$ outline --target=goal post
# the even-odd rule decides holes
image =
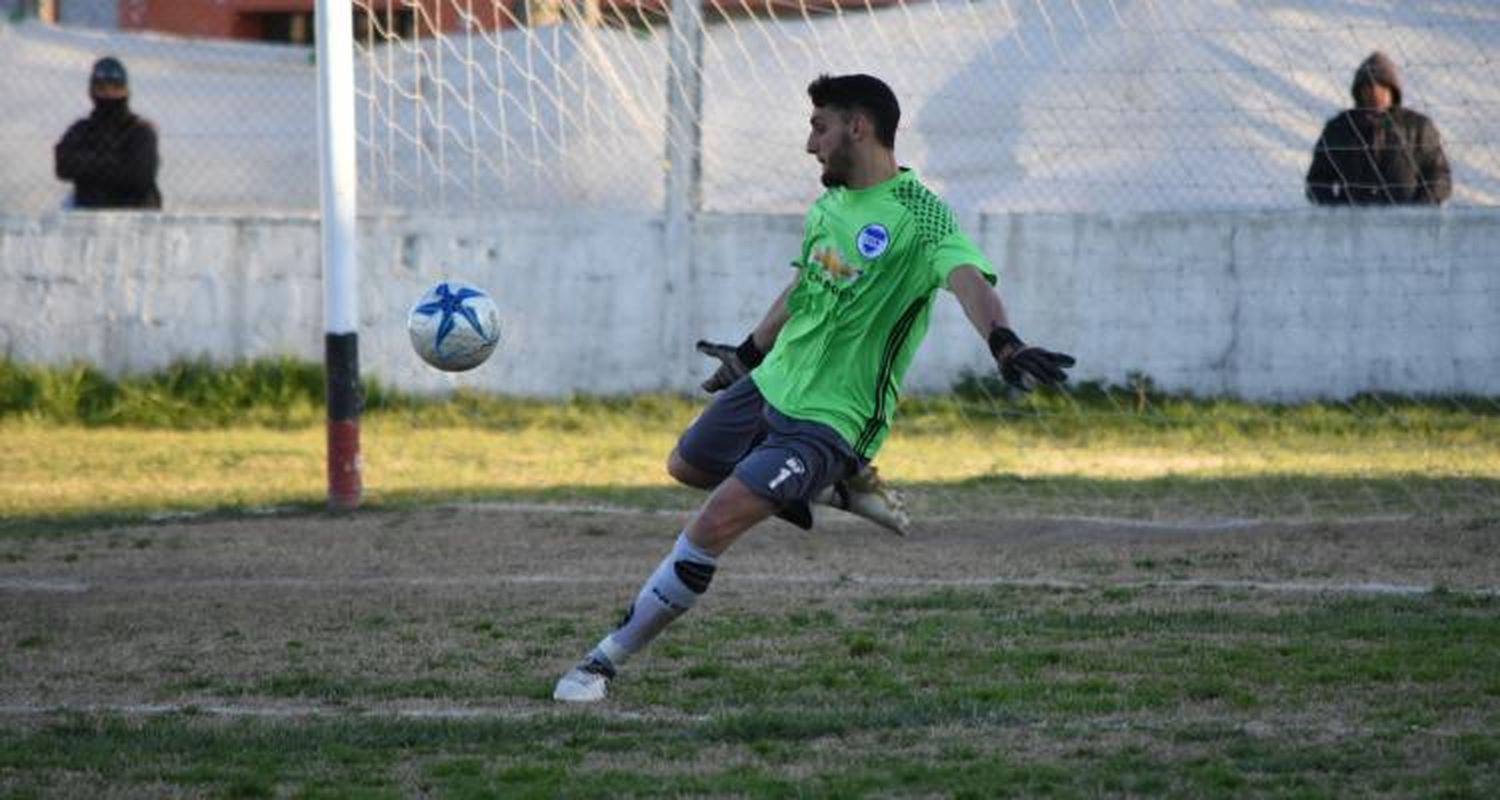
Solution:
[[[359,436],[360,394],[358,360],[358,269],[356,247],[356,127],[355,120],[352,4],[346,0],[316,0],[316,44],[319,102],[320,222],[324,296],[327,433],[328,504],[336,510],[352,510],[360,504],[362,488]]]

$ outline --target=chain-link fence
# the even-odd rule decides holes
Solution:
[[[669,114],[697,114],[697,204],[708,211],[798,211],[818,189],[803,149],[807,82],[821,72],[867,71],[886,77],[904,102],[898,153],[959,209],[984,211],[1253,209],[1304,206],[1304,178],[1323,122],[1349,104],[1355,67],[1374,49],[1388,53],[1399,67],[1404,103],[1434,119],[1452,170],[1454,206],[1500,204],[1500,144],[1489,130],[1500,115],[1500,6],[1492,2],[1274,2],[1214,3],[915,0],[893,3],[707,3],[701,16],[701,99],[671,104],[666,91],[672,35],[663,3],[570,4],[548,17],[515,1],[426,0],[419,2],[357,2],[362,208],[477,212],[496,207],[652,207],[662,202]],[[7,114],[0,122],[0,202],[7,213],[39,213],[63,205],[71,187],[54,175],[53,146],[71,122],[89,113],[88,74],[96,57],[116,54],[129,68],[133,107],[158,129],[164,207],[173,211],[303,211],[317,208],[316,83],[312,46],[118,29],[92,4],[53,4],[53,23],[25,17],[40,4],[12,1],[0,37]],[[312,21],[309,10],[258,25],[253,35],[306,41]]]

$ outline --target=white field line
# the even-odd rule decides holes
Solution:
[[[1230,531],[1256,527],[1296,526],[1330,522],[1353,525],[1389,523],[1421,519],[1414,515],[1383,515],[1324,517],[1300,516],[1254,518],[1224,517],[1161,520],[1087,515],[1014,515],[986,513],[983,518],[1012,522],[1040,521],[1088,524],[1138,531]],[[480,501],[433,504],[425,507],[435,510],[525,513],[676,517],[686,519],[694,509],[649,509],[607,504],[576,504]],[[223,511],[164,511],[146,515],[149,522],[189,522],[202,518],[223,516]],[[820,505],[818,525],[870,525],[858,517]],[[308,514],[303,508],[266,506],[244,510],[244,515],[254,517],[295,516]],[[916,523],[941,523],[976,519],[974,514],[922,514]]]
[[[1058,577],[977,576],[958,578],[941,578],[877,575],[821,574],[791,575],[745,573],[723,575],[720,582],[796,585],[862,586],[896,588],[979,588],[998,587],[1091,590],[1125,589],[1179,591],[1246,591],[1348,595],[1420,596],[1440,590],[1436,585],[1377,582],[1267,581],[1236,579],[1177,579],[1094,582]],[[639,582],[639,576],[504,574],[452,577],[398,576],[338,577],[159,578],[101,578],[89,583],[72,578],[31,577],[11,578],[0,576],[0,592],[33,593],[80,593],[95,590],[149,589],[198,590],[272,589],[309,590],[403,587],[480,589],[509,586],[544,585],[632,585]],[[1441,588],[1446,591],[1473,596],[1500,596],[1500,587]]]
[[[532,706],[421,706],[333,707],[314,704],[131,703],[25,704],[0,705],[0,718],[47,718],[74,714],[137,717],[191,716],[200,718],[255,719],[282,722],[359,719],[409,721],[532,721],[579,716],[610,721],[685,724],[705,723],[735,715],[735,711],[696,715],[657,709],[647,711],[618,709],[602,703],[577,704],[537,701]],[[1126,717],[1099,717],[1077,723],[1039,719],[1027,720],[1007,716],[1003,726],[1068,731],[1135,731],[1163,734],[1175,729],[1163,723]],[[1337,719],[1280,723],[1255,718],[1236,725],[1237,729],[1256,739],[1277,737],[1288,731],[1322,731],[1335,736],[1349,736],[1355,729]],[[1458,736],[1458,732],[1434,731],[1435,735]]]
[[[0,576],[0,592],[78,593],[89,591],[89,584],[74,579],[66,578],[38,577],[34,578],[24,577]]]
[[[0,706],[0,717],[30,717],[77,713],[145,716],[191,715],[209,717],[270,719],[274,720],[333,719],[458,720],[463,721],[509,720],[516,721],[563,716],[570,713],[585,712],[589,717],[621,721],[703,722],[711,717],[667,712],[626,711],[599,705],[558,704],[542,705],[540,701],[536,707],[458,706],[389,707],[368,708],[286,704],[156,703],[13,704]]]
[[[1188,531],[1213,531],[1236,530],[1260,526],[1298,526],[1321,522],[1357,525],[1397,522],[1418,519],[1412,515],[1372,515],[1357,517],[1322,518],[1305,516],[1254,518],[1224,517],[1195,519],[1157,520],[1136,518],[1082,515],[1014,515],[986,513],[983,518],[1015,522],[1033,521],[1070,522],[1135,530]],[[675,516],[686,518],[693,510],[669,509],[648,510],[607,504],[563,504],[484,502],[441,503],[432,507],[447,510],[574,514]],[[824,506],[817,506],[818,524],[861,525],[870,524],[853,515]],[[914,521],[920,523],[939,523],[976,519],[974,514],[924,514]],[[275,508],[261,513],[276,513]]]

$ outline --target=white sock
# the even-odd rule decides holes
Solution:
[[[614,667],[619,667],[630,657],[641,650],[669,624],[693,606],[701,594],[706,591],[716,569],[717,559],[690,543],[685,532],[680,534],[672,550],[646,581],[618,628],[599,642],[594,653],[604,656]]]

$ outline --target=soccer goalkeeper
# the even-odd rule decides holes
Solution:
[[[820,491],[813,501],[861,516],[904,536],[910,522],[900,494],[881,480],[875,465],[863,461],[855,474],[837,481]],[[720,361],[719,367],[701,386],[711,395],[733,386],[764,360],[765,353],[755,341],[757,334],[774,339],[780,324],[772,323],[772,330],[751,333],[739,346],[701,341],[696,346],[700,353]],[[669,460],[669,473],[687,485],[703,489],[714,489],[729,473],[728,469],[710,472],[696,467],[675,450]],[[808,502],[796,501],[781,508],[776,515],[804,529],[813,528],[812,510]],[[749,442],[735,441],[737,452],[745,452],[761,442],[768,432],[768,426],[761,424],[758,436]],[[785,303],[779,298],[772,314],[782,315]],[[712,451],[714,442],[707,442],[707,448]]]
[[[567,701],[601,701],[618,670],[707,591],[722,554],[748,529],[778,513],[794,516],[838,481],[858,481],[888,435],[903,377],[924,336],[938,290],[947,287],[988,346],[1005,381],[1020,388],[1065,382],[1073,357],[1025,344],[1010,327],[989,262],[958,228],[950,209],[895,159],[894,144],[900,113],[895,93],[880,79],[859,75],[820,76],[807,89],[813,107],[806,150],[820,162],[825,193],[810,208],[795,276],[735,355],[748,372],[744,377],[724,376],[729,384],[684,434],[669,458],[669,472],[680,481],[713,490],[676,540],[672,550],[648,578],[618,626],[557,682],[553,697]]]

